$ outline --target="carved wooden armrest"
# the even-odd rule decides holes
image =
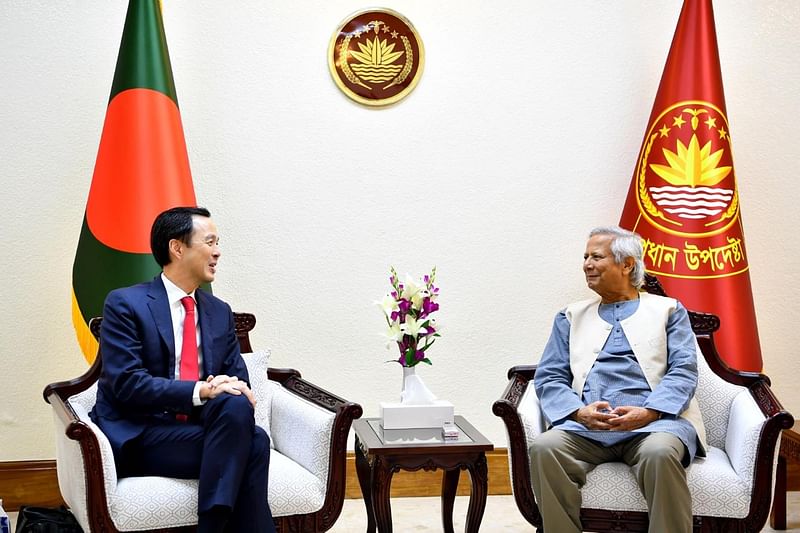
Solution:
[[[513,493],[518,507],[527,520],[532,524],[541,525],[541,517],[534,499],[530,476],[527,439],[523,425],[518,410],[522,398],[535,375],[536,365],[523,365],[512,367],[508,372],[509,381],[500,399],[494,402],[492,409],[494,414],[502,419],[506,427],[508,438],[509,452],[511,460]]]

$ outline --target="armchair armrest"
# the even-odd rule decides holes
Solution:
[[[271,402],[271,437],[274,448],[300,465],[324,482],[327,480],[330,457],[331,434],[335,413],[328,410],[282,387],[276,387]]]
[[[80,406],[76,409],[69,401],[62,398],[63,390],[59,390],[58,384],[53,384],[45,392],[45,399],[53,408],[54,423],[64,431],[56,436],[57,470],[60,490],[65,501],[75,514],[79,522],[85,527],[92,520],[87,514],[87,508],[105,507],[107,501],[114,496],[117,480],[114,459],[110,444],[104,434],[90,419]],[[64,382],[70,392],[87,390],[79,386],[76,390],[74,382]]]
[[[726,449],[732,464],[740,476],[752,482],[752,493],[749,516],[759,517],[758,522],[769,514],[771,498],[763,495],[771,495],[773,488],[773,474],[777,453],[778,440],[783,429],[792,428],[795,419],[783,407],[772,392],[767,378],[756,374],[746,390],[736,398],[730,412]],[[748,424],[750,429],[744,440],[734,432],[747,432]],[[748,458],[751,465],[746,468],[742,466]],[[749,477],[745,477],[748,467],[750,471]],[[757,439],[753,442],[753,435],[757,433]],[[753,425],[760,418],[761,422]]]
[[[494,402],[492,409],[494,414],[502,419],[507,430],[511,472],[512,489],[518,508],[530,524],[541,524],[541,517],[533,495],[530,474],[530,466],[526,430],[519,409],[529,385],[535,375],[536,365],[524,365],[512,367],[508,372],[509,382],[500,399]]]
[[[344,497],[346,474],[347,440],[353,420],[362,417],[363,409],[359,404],[347,401],[303,379],[299,371],[292,369],[279,369],[269,368],[268,374],[269,379],[280,383],[284,389],[273,397],[272,410],[272,436],[276,449],[301,464],[321,479],[327,481],[325,501],[319,513],[320,519],[318,526],[324,531],[331,527],[341,512]],[[286,427],[298,428],[298,424],[305,426],[301,431],[309,431],[308,435],[321,442],[326,439],[323,449],[328,450],[324,457],[314,458],[313,450],[309,450],[309,444],[295,447],[289,445],[288,440],[291,436],[284,433]],[[302,416],[303,420],[294,420],[296,409],[309,416]]]
[[[750,484],[752,483],[755,465],[755,455],[762,429],[767,419],[748,390],[744,389],[733,399],[728,418],[728,424],[725,442],[725,451],[734,469],[740,478]]]

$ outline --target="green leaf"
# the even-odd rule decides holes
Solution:
[[[412,366],[414,361],[415,350],[411,347],[410,347],[406,350],[405,357],[406,365],[408,366]]]
[[[427,358],[425,358],[420,361],[423,362],[429,365],[432,365],[432,362]]]
[[[421,347],[421,351],[425,352],[428,348],[434,344],[435,340],[436,339],[432,340],[428,343],[422,348]]]

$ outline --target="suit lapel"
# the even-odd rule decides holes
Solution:
[[[166,348],[165,354],[168,358],[167,364],[169,371],[169,376],[175,376],[175,344],[172,320],[169,304],[165,288],[161,279],[160,274],[151,282],[148,294],[149,300],[148,305],[156,327]]]
[[[213,340],[212,329],[211,306],[208,300],[208,296],[203,290],[198,288],[195,292],[195,296],[199,313],[199,322],[201,338],[201,348],[204,374],[201,379],[210,374],[214,374],[213,370],[216,366],[213,360],[214,354],[212,348],[212,338]]]

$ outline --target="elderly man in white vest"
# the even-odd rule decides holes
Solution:
[[[694,394],[698,380],[697,345],[686,310],[679,301],[638,291],[644,280],[641,237],[618,227],[604,227],[591,230],[584,255],[583,268],[587,284],[598,296],[569,305],[556,315],[551,334],[535,374],[535,389],[550,428],[538,436],[530,448],[532,483],[546,533],[580,532],[581,489],[591,468],[603,462],[620,461],[630,465],[648,505],[650,533],[692,532],[691,499],[684,471],[696,455],[704,456],[705,434]]]

